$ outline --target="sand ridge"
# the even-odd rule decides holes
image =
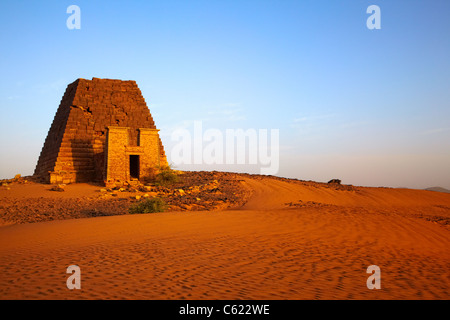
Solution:
[[[339,190],[326,185],[264,177],[253,177],[244,175],[242,185],[253,194],[244,205],[230,210],[186,212],[170,212],[140,215],[127,215],[53,221],[0,227],[0,298],[5,299],[450,299],[450,234],[447,225],[440,223],[450,216],[450,195],[435,192],[403,189],[353,187],[348,190]],[[66,268],[74,263],[80,266],[82,275],[82,289],[70,291],[66,286]],[[367,267],[374,264],[381,267],[381,290],[370,290],[366,288]],[[288,205],[301,202],[315,205]],[[425,219],[436,216],[443,220]]]

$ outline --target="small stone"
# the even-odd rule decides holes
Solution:
[[[100,189],[100,192],[104,193],[107,192],[107,189],[102,189],[104,188]]]
[[[333,179],[329,181],[328,180],[328,184],[341,184],[341,180],[339,179]]]
[[[136,195],[135,198],[136,200],[140,200],[141,198],[141,196],[140,195]]]
[[[66,185],[64,184],[59,184],[55,186],[54,186],[49,190],[54,191],[62,192],[66,190],[64,189]]]

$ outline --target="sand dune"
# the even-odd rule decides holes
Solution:
[[[450,299],[450,229],[446,226],[426,217],[438,216],[448,220],[450,216],[450,195],[428,191],[380,188],[354,188],[350,190],[337,190],[323,185],[276,179],[245,177],[243,184],[254,193],[244,206],[234,210],[203,212],[174,212],[140,215],[128,215],[44,222],[0,227],[0,299]],[[81,290],[68,290],[66,286],[66,267],[73,264],[81,266]],[[369,290],[366,286],[368,265],[378,265],[381,269],[381,290]]]

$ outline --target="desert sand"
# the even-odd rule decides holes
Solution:
[[[220,209],[203,211],[174,211],[161,213],[105,216],[26,223],[4,222],[0,229],[0,299],[450,299],[450,194],[422,190],[356,187],[348,188],[331,188],[326,185],[269,177],[243,175],[239,177],[243,190],[250,194],[246,202],[224,210]],[[0,199],[6,202],[23,197],[56,197],[61,200],[95,194],[99,187],[90,185],[69,185],[65,193],[50,192],[45,185],[23,185],[0,191]],[[81,269],[81,290],[69,290],[66,286],[66,267],[77,264]],[[365,271],[372,264],[381,268],[381,290],[369,290],[365,284],[369,275]]]

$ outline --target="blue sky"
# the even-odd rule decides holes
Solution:
[[[78,78],[111,78],[137,81],[161,134],[170,162],[171,134],[178,127],[191,128],[193,121],[202,120],[204,128],[280,129],[280,176],[319,181],[340,178],[345,183],[359,185],[422,188],[437,185],[450,188],[450,47],[450,1],[413,1],[350,0],[346,1],[226,1],[222,0],[196,1],[72,1],[2,1],[0,15],[1,58],[0,101],[0,178],[8,178],[17,173],[32,174],[48,130],[67,85]],[[73,3],[81,8],[81,30],[68,30],[66,8]],[[381,8],[381,30],[368,30],[366,8],[374,3]],[[205,170],[257,171],[254,167],[210,166]],[[199,169],[183,165],[180,169]]]

